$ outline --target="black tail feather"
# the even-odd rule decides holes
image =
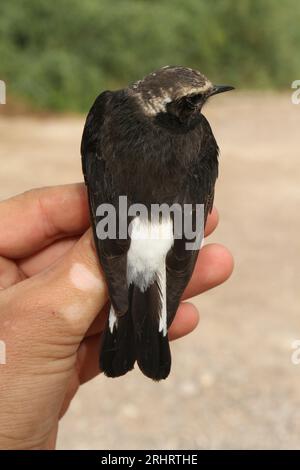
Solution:
[[[117,377],[125,374],[132,369],[133,369],[136,358],[134,339],[132,319],[131,315],[127,312],[126,314],[118,318],[117,325],[115,325],[111,333],[108,323],[103,334],[102,346],[100,356],[100,368],[107,377]]]
[[[112,332],[110,330],[108,322],[104,333],[100,357],[100,367],[106,376],[111,377],[117,377],[125,374],[133,368],[136,360],[141,371],[148,377],[156,381],[166,378],[169,374],[171,366],[171,357],[168,336],[159,331],[159,314],[161,310],[161,296],[158,283],[154,282],[146,291],[142,292],[138,287],[131,285],[129,291],[129,312],[118,318]]]
[[[135,331],[135,344],[137,361],[140,369],[146,376],[156,381],[166,378],[169,374],[171,366],[171,357],[168,336],[159,331],[159,314],[161,310],[161,296],[158,283],[154,282],[146,291],[142,292],[138,287],[134,287],[131,303],[131,310],[133,318],[133,322]]]

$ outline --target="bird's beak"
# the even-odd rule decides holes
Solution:
[[[214,95],[228,91],[234,90],[234,88],[233,86],[221,85],[214,85],[211,92],[210,91],[210,96]]]

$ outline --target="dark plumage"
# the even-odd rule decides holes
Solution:
[[[142,203],[149,208],[154,204],[201,204],[205,205],[205,222],[213,203],[214,187],[218,172],[218,147],[208,122],[201,112],[202,106],[211,95],[232,89],[232,87],[215,87],[198,71],[181,67],[164,67],[125,89],[113,92],[107,91],[99,95],[89,112],[84,129],[81,148],[83,171],[88,191],[92,225],[99,259],[106,277],[112,306],[108,323],[104,334],[100,356],[100,365],[105,374],[111,377],[121,376],[133,368],[136,361],[144,374],[156,381],[168,377],[171,365],[171,357],[166,330],[172,323],[182,294],[193,272],[198,250],[187,251],[185,238],[172,240],[169,245],[149,241],[145,248],[133,239],[98,239],[95,228],[101,217],[96,216],[97,207],[104,203],[109,203],[118,208],[119,196],[127,195],[128,204]],[[130,217],[126,223],[132,222],[135,232],[141,227],[149,227],[142,217]],[[168,222],[163,226],[168,229]]]

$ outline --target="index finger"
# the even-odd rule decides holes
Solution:
[[[1,223],[0,240],[0,254],[5,257],[17,259],[32,255],[59,238],[81,234],[89,227],[89,214],[86,190],[83,183],[74,184],[34,189],[4,201],[0,202],[0,219]]]

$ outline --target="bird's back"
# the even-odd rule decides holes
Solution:
[[[194,166],[200,163],[201,153],[201,145],[205,136],[203,130],[204,118],[192,129],[182,131],[179,126],[164,125],[143,115],[138,105],[132,97],[127,95],[126,90],[114,94],[107,112],[107,116],[101,130],[101,141],[102,155],[106,163],[106,176],[113,174],[113,183],[116,194],[121,195],[126,194],[132,203],[142,203],[148,205],[163,202],[171,204],[175,202],[186,203],[188,179]]]

